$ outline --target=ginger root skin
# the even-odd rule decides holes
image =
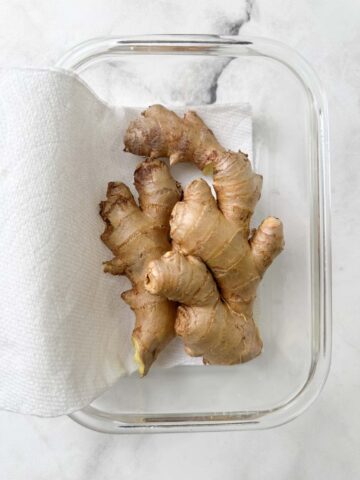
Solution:
[[[150,262],[146,283],[146,288],[154,294],[166,295],[170,299],[178,302],[182,305],[178,309],[175,328],[178,335],[182,337],[188,354],[192,356],[203,356],[204,363],[226,365],[241,363],[251,359],[260,354],[262,347],[262,342],[257,329],[252,319],[249,321],[243,314],[233,311],[226,302],[221,301],[220,295],[213,277],[202,261],[192,256],[185,256],[175,250],[164,254],[161,259]],[[181,272],[179,276],[173,273]]]
[[[136,188],[139,194],[139,207],[127,186],[120,182],[109,182],[106,200],[100,203],[100,214],[106,225],[101,239],[114,255],[113,259],[104,263],[104,271],[116,275],[126,275],[132,283],[132,289],[121,294],[122,298],[134,311],[136,319],[132,337],[135,358],[141,377],[146,374],[159,353],[172,339],[175,335],[174,327],[177,305],[163,296],[150,294],[145,288],[144,283],[149,264],[153,260],[158,258],[171,248],[169,236],[169,219],[172,208],[181,197],[182,193],[180,186],[172,177],[167,166],[159,160],[146,160],[137,167],[134,175]]]
[[[194,111],[186,113],[183,119],[158,104],[147,109],[140,117],[130,124],[125,137],[126,150],[139,155],[147,155],[153,158],[169,156],[171,164],[179,162],[192,162],[201,170],[213,168],[216,200],[205,180],[195,180],[186,188],[183,201],[177,203],[172,212],[170,222],[170,235],[173,242],[174,254],[166,254],[156,261],[150,263],[147,274],[146,287],[149,292],[160,294],[180,303],[176,323],[176,332],[183,338],[186,350],[190,355],[203,356],[205,363],[220,364],[241,363],[255,357],[261,352],[262,342],[253,317],[253,306],[258,285],[265,271],[284,247],[283,228],[281,221],[274,217],[267,217],[250,237],[250,221],[261,192],[262,177],[254,172],[246,154],[227,151],[220,145],[211,131]],[[202,271],[203,281],[196,282]],[[205,284],[208,288],[206,296],[203,291]],[[213,283],[205,275],[206,270],[209,274]]]
[[[194,111],[188,111],[182,119],[173,112],[160,105],[153,105],[143,112],[141,116],[130,123],[124,138],[125,150],[138,155],[152,158],[169,157],[171,165],[181,162],[191,162],[203,171],[213,171],[213,182],[219,208],[225,217],[244,231],[245,236],[249,236],[249,223],[257,202],[260,197],[262,185],[262,176],[253,172],[250,162],[246,153],[228,151],[221,146],[211,131]]]

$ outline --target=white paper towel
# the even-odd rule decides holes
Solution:
[[[133,313],[118,295],[130,286],[126,278],[114,277],[102,273],[102,262],[112,256],[99,239],[104,227],[98,213],[98,204],[104,198],[108,181],[120,180],[132,186],[134,169],[139,158],[123,152],[123,134],[129,122],[139,113],[139,109],[111,107],[100,101],[92,91],[74,75],[58,70],[35,70],[13,69],[0,71],[0,330],[0,408],[18,412],[46,416],[61,415],[81,408],[111,385],[121,376],[135,370],[130,339],[133,323]],[[251,118],[247,105],[224,105],[220,106],[200,106],[195,108],[226,147],[251,152]],[[154,368],[169,367],[178,364],[198,364],[202,361],[185,356],[180,340],[175,340],[160,356]],[[200,174],[192,165],[180,164],[173,167],[173,174],[184,185]]]

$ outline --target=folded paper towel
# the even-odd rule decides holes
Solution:
[[[109,252],[99,239],[104,226],[98,214],[98,204],[104,197],[108,181],[120,180],[132,186],[134,169],[139,158],[122,152],[123,135],[128,123],[139,113],[139,109],[111,107],[105,104],[76,76],[60,70],[14,70],[0,70],[0,265],[0,408],[18,412],[46,416],[61,415],[81,408],[115,382],[120,376],[135,371],[130,340],[134,315],[118,294],[129,287],[128,279],[102,274],[102,261],[109,258]],[[196,106],[198,112],[226,147],[251,152],[251,118],[247,105]],[[180,364],[201,365],[201,360],[188,357],[183,351],[181,343],[177,338],[160,356],[153,368],[168,367]],[[200,174],[192,165],[179,164],[173,168],[173,175],[184,185]],[[185,109],[176,108],[179,114]]]

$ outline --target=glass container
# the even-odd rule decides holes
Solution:
[[[149,105],[155,103],[175,105],[246,102],[252,107],[253,135],[253,166],[264,178],[262,196],[253,219],[255,225],[269,214],[280,217],[284,223],[286,247],[266,274],[258,290],[255,315],[264,343],[264,350],[259,357],[245,364],[230,367],[212,366],[201,367],[181,366],[170,369],[153,368],[146,378],[140,379],[136,374],[122,378],[108,391],[85,408],[70,415],[72,419],[85,426],[98,431],[112,433],[179,432],[209,430],[246,430],[272,427],[286,423],[307,409],[318,396],[325,382],[329,369],[331,353],[331,274],[328,127],[327,103],[320,82],[312,69],[302,57],[288,46],[264,38],[191,35],[168,35],[162,36],[114,37],[91,40],[74,47],[56,65],[75,72],[105,101],[111,104]]]

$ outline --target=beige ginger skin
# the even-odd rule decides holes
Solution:
[[[181,197],[182,193],[180,186],[172,177],[167,166],[159,160],[146,160],[137,167],[134,177],[136,188],[139,194],[139,207],[127,186],[119,182],[109,182],[106,200],[100,203],[100,214],[106,225],[105,230],[101,237],[106,246],[112,251],[114,258],[104,264],[104,271],[116,275],[126,275],[132,283],[132,288],[122,294],[122,298],[134,311],[136,319],[132,339],[140,375],[146,374],[159,353],[172,339],[175,335],[174,327],[177,305],[162,295],[149,293],[144,284],[150,262],[171,249],[169,234],[169,217],[174,206]]]
[[[163,296],[179,304],[175,326],[176,333],[182,337],[186,350],[190,355],[203,357],[205,363],[216,364],[233,364],[247,361],[257,356],[262,351],[262,342],[253,317],[253,307],[257,288],[266,270],[284,246],[282,221],[274,217],[267,217],[250,236],[250,221],[261,192],[262,177],[254,173],[246,154],[227,151],[218,142],[213,134],[194,111],[186,113],[183,119],[160,105],[153,105],[129,126],[125,138],[125,151],[155,159],[161,157],[169,157],[171,165],[178,162],[191,162],[204,171],[212,171],[216,200],[212,194],[210,188],[204,180],[195,180],[185,189],[183,201],[177,202],[172,212],[170,222],[170,234],[172,241],[172,250],[149,262],[145,277],[145,289],[153,295]]]

